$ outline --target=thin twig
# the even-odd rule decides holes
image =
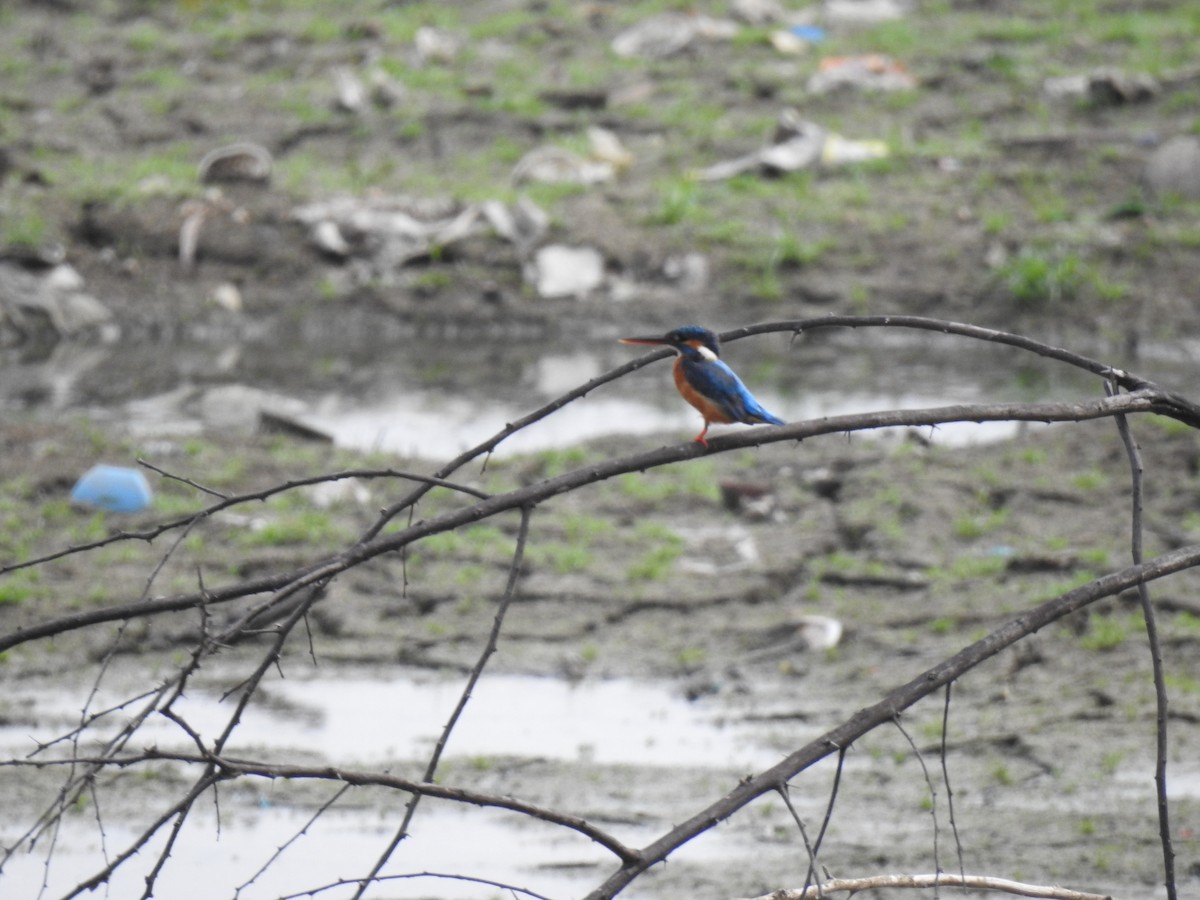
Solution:
[[[847,747],[842,745],[838,750],[838,757],[833,781],[822,824],[813,847],[813,858],[806,874],[804,886],[806,890],[819,877],[816,871],[815,864],[816,857],[819,852],[832,817],[843,771]]]
[[[189,525],[235,506],[268,499],[275,495],[302,487],[352,478],[366,479],[393,478],[421,483],[427,489],[442,487],[480,499],[487,499],[490,495],[483,491],[442,478],[392,469],[362,469],[358,470],[346,470],[329,474],[289,480],[265,489],[230,496],[201,510],[155,525],[140,531],[119,531],[97,540],[74,545],[40,556],[21,561],[0,565],[0,575],[22,569],[36,566],[68,556],[98,549],[118,542],[135,540],[150,543],[163,534]],[[198,485],[193,485],[200,490],[207,490]]]
[[[778,791],[797,826],[801,834],[808,858],[808,871],[812,871],[817,865],[817,851],[810,841],[803,821],[791,801],[789,787],[785,781],[778,786]]]
[[[1152,667],[1156,699],[1156,766],[1155,777],[1160,836],[1163,858],[1166,891],[1168,900],[1177,900],[1174,858],[1167,791],[1168,700],[1162,656],[1154,610],[1148,587],[1144,582],[1138,585],[1138,593],[1147,635]],[[1140,453],[1125,415],[1116,415],[1114,419],[1126,451],[1131,471],[1131,557],[1134,564],[1142,563],[1143,556],[1143,467]],[[1106,394],[1115,394],[1118,388],[1106,382]]]
[[[952,690],[954,682],[948,682],[945,687],[940,744],[940,757],[942,776],[946,792],[949,823],[954,839],[960,874],[965,877],[965,867],[963,849],[954,812],[953,791],[949,774],[947,749],[948,739],[948,725],[951,702]]]
[[[939,841],[940,831],[937,813],[937,796],[935,787],[922,753],[909,733],[901,723],[899,713],[893,717],[892,722],[905,738],[915,755],[922,770],[923,776],[930,794],[930,809],[933,825],[933,855],[935,871],[940,874],[943,870],[940,861],[940,854]],[[933,888],[935,900],[940,896],[939,885],[935,881]]]
[[[481,676],[488,661],[496,649],[507,610],[516,592],[522,566],[532,511],[532,506],[522,506],[521,519],[505,590],[498,605],[487,641],[469,676],[455,708],[440,735],[429,760],[422,781],[433,782],[444,749]],[[399,844],[407,835],[422,794],[414,792],[408,802],[402,822],[386,848],[376,861],[368,875],[358,883],[354,898],[358,900],[378,875]]]

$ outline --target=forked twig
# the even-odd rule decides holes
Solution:
[[[506,613],[515,594],[519,579],[532,511],[532,506],[522,506],[521,519],[505,590],[498,604],[491,629],[484,647],[470,673],[455,708],[440,735],[429,760],[422,780],[429,783],[433,780],[449,737],[468,703],[488,661],[496,649]],[[353,898],[358,900],[376,878],[399,844],[407,835],[422,794],[414,792],[408,802],[403,820],[386,849],[379,857],[368,875],[359,883]]]

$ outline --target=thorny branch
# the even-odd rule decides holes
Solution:
[[[1026,635],[1098,599],[1137,586],[1143,599],[1159,694],[1159,804],[1170,900],[1174,889],[1165,795],[1165,691],[1146,582],[1200,565],[1200,547],[1186,547],[1145,562],[1141,558],[1141,465],[1124,417],[1151,411],[1200,428],[1200,406],[1129,372],[1026,337],[967,324],[910,316],[832,316],[742,328],[721,336],[726,340],[773,332],[800,334],[824,328],[896,327],[923,330],[1006,345],[1088,371],[1116,386],[1105,398],[1068,403],[963,405],[920,410],[887,410],[753,429],[712,439],[708,448],[683,443],[592,465],[496,496],[448,479],[466,463],[487,455],[508,437],[604,385],[669,354],[656,350],[587,382],[505,428],[428,476],[386,469],[343,472],[292,481],[230,498],[146,462],[147,469],[220,499],[202,510],[139,532],[125,532],[21,562],[0,565],[0,575],[129,539],[151,542],[169,531],[187,530],[216,513],[302,486],[351,477],[409,479],[419,486],[383,510],[357,541],[332,555],[284,572],[166,597],[152,597],[48,620],[0,637],[0,651],[81,628],[192,609],[200,610],[203,629],[198,645],[173,678],[144,696],[136,714],[94,757],[80,757],[74,736],[70,758],[51,760],[46,743],[29,759],[0,762],[3,767],[66,765],[73,771],[54,805],[18,843],[57,823],[70,801],[85,789],[94,789],[94,775],[104,769],[169,759],[201,769],[190,788],[105,868],[77,886],[69,897],[101,885],[170,822],[174,826],[147,879],[145,897],[153,895],[155,878],[168,859],[174,838],[197,800],[224,780],[247,777],[328,779],[341,785],[370,784],[411,792],[408,812],[394,839],[367,878],[349,880],[360,888],[391,878],[378,873],[408,829],[417,799],[425,795],[505,808],[578,831],[610,850],[621,864],[589,897],[611,898],[646,869],[666,859],[677,848],[769,790],[785,794],[789,780],[834,751],[839,755],[838,773],[820,833],[810,848],[809,882],[815,875],[816,858],[832,814],[845,751],[860,736],[897,716],[903,710]],[[842,432],[966,421],[1078,421],[1116,417],[1134,472],[1133,566],[1075,589],[1028,612],[893,692],[774,766],[742,782],[723,797],[641,849],[630,848],[581,819],[510,798],[491,797],[432,783],[441,749],[499,637],[504,611],[516,588],[530,513],[541,502],[624,473],[671,465],[703,455]],[[375,557],[406,548],[418,540],[517,509],[523,520],[506,590],[489,639],[421,782],[409,782],[384,773],[355,773],[330,767],[312,768],[230,760],[221,754],[266,673],[279,662],[284,645],[332,578]],[[209,747],[172,706],[204,657],[271,619],[274,639],[251,674],[235,690],[237,702],[220,735]],[[1095,896],[968,875],[902,876],[824,881],[801,892],[776,892],[778,900],[880,886],[960,885],[1046,897],[1090,900]],[[156,711],[171,719],[196,746],[196,754],[128,753],[129,741]],[[448,488],[470,498],[468,504],[425,521],[413,521],[414,506],[433,487]],[[208,634],[208,610],[213,606],[255,596],[259,601],[218,634]],[[410,524],[385,535],[384,527],[407,509]],[[96,720],[85,710],[75,737]]]

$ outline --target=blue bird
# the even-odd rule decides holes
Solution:
[[[621,343],[663,345],[672,347],[678,354],[673,365],[674,383],[685,400],[700,412],[704,419],[704,428],[694,440],[707,448],[706,434],[711,423],[786,424],[783,420],[768,411],[757,401],[730,367],[719,359],[719,340],[716,334],[702,326],[690,325],[677,328],[660,337],[633,337],[620,339]]]

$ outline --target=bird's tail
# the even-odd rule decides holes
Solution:
[[[760,408],[751,416],[751,420],[756,424],[760,424],[783,425],[787,423],[784,420],[764,409]]]

